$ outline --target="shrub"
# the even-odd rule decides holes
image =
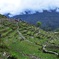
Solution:
[[[38,28],[40,26],[41,26],[42,23],[39,21],[37,23]]]

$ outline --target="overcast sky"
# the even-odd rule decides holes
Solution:
[[[56,7],[58,9],[55,11],[59,11],[59,0],[0,0],[0,14],[4,14],[8,13],[12,14],[8,16],[12,16],[17,15],[22,13],[26,14],[25,13],[24,11],[29,10],[32,12],[30,13],[35,13],[36,11],[43,12],[43,10],[48,10],[49,12],[52,8],[53,11]]]

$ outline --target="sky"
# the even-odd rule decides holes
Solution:
[[[21,14],[26,14],[25,11],[28,11],[29,14],[35,13],[36,11],[41,12],[43,12],[43,10],[47,10],[50,11],[56,9],[56,12],[59,12],[59,0],[0,0],[0,14],[5,14],[10,13],[9,17],[10,15],[10,17]]]

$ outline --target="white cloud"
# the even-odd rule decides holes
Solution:
[[[12,16],[20,14],[23,12],[23,14],[25,10],[31,10],[32,11],[31,14],[33,12],[34,14],[36,10],[37,11],[42,12],[44,10],[48,10],[57,8],[57,13],[59,10],[59,0],[0,0],[0,14],[4,14],[8,13],[12,14],[9,16]]]

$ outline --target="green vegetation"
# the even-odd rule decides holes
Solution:
[[[42,23],[39,21],[37,23],[38,28],[40,26],[41,26]]]
[[[1,18],[0,21],[0,59],[59,59],[59,56],[58,58],[59,54],[59,32],[51,31],[45,31],[35,26],[29,24],[22,21],[18,21],[18,23],[16,20],[4,18]],[[49,53],[47,53],[43,52],[43,45],[46,45],[46,49],[49,51],[55,52],[58,53],[58,55],[57,55]],[[39,23],[41,24],[40,21]]]
[[[0,14],[0,18],[6,18],[6,16]]]

